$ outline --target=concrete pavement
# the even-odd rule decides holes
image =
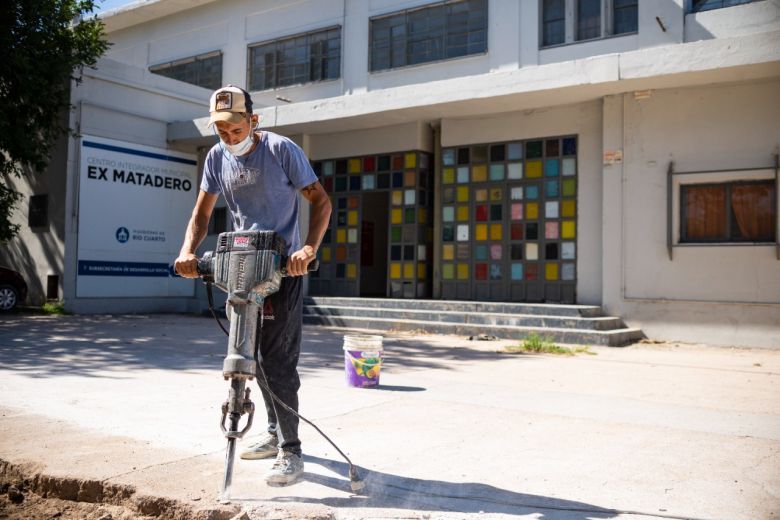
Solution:
[[[46,316],[16,315],[0,317],[0,457],[16,472],[77,479],[132,491],[139,514],[177,517],[229,518],[243,509],[249,518],[420,518],[637,519],[641,518],[780,519],[780,352],[758,349],[730,349],[691,345],[637,345],[623,349],[592,347],[594,354],[568,357],[497,353],[508,342],[472,342],[453,336],[386,334],[386,358],[379,389],[356,389],[345,386],[341,343],[344,332],[305,326],[301,362],[301,412],[326,432],[361,467],[368,487],[364,497],[351,494],[344,461],[311,427],[301,424],[306,466],[305,481],[287,488],[266,488],[261,477],[273,461],[236,461],[232,505],[221,506],[215,501],[222,474],[225,442],[219,430],[220,406],[228,391],[220,373],[225,338],[210,318],[173,315],[135,316]],[[259,410],[248,443],[262,432],[264,417],[259,391],[253,394]]]

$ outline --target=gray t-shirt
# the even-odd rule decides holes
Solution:
[[[251,154],[236,158],[226,150],[220,141],[207,153],[200,189],[212,194],[222,193],[232,214],[234,230],[274,230],[284,238],[288,246],[287,255],[301,248],[301,243],[298,222],[299,207],[297,193],[300,189],[318,181],[302,149],[288,138],[263,130],[259,143]]]

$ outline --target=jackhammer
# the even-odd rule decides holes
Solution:
[[[224,477],[221,492],[221,501],[229,500],[233,469],[236,440],[242,438],[252,426],[255,406],[250,397],[250,389],[246,387],[246,381],[256,378],[256,367],[260,372],[257,383],[265,389],[275,402],[313,427],[340,453],[348,463],[351,489],[356,493],[365,487],[356,468],[345,454],[313,423],[300,415],[272,392],[260,363],[262,359],[256,344],[258,325],[262,328],[264,299],[279,291],[282,279],[286,274],[285,240],[273,231],[251,231],[222,232],[218,237],[216,250],[205,253],[203,257],[198,259],[198,273],[206,284],[210,310],[222,329],[229,336],[227,351],[223,364],[223,377],[231,382],[227,400],[222,404],[221,429],[227,440]],[[227,293],[226,313],[230,323],[230,331],[225,330],[214,311],[211,283]],[[309,264],[308,271],[315,271],[319,264],[315,260]],[[244,427],[240,428],[241,415],[248,415]]]

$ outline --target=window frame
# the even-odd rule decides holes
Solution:
[[[777,236],[776,221],[778,216],[776,212],[777,203],[773,203],[774,219],[775,225],[771,231],[776,236],[761,240],[746,238],[733,238],[735,216],[731,206],[732,189],[737,186],[745,186],[762,184],[769,184],[774,190],[775,201],[778,195],[777,183],[772,179],[734,179],[714,182],[697,182],[681,184],[679,191],[679,238],[678,243],[682,245],[701,244],[757,244],[764,245],[777,243]],[[687,210],[686,193],[690,188],[708,188],[711,187],[725,187],[724,209],[726,220],[725,236],[712,238],[689,239],[686,235]]]
[[[49,224],[49,198],[48,194],[36,194],[30,196],[28,200],[28,227],[31,229],[39,229],[37,230],[48,228]]]
[[[220,48],[215,50],[188,57],[171,60],[153,65],[149,65],[148,69],[150,73],[199,87],[214,90],[222,85],[222,81],[224,70],[224,54]],[[202,62],[217,57],[220,59],[220,67],[219,80],[216,84],[217,86],[212,88],[212,85],[205,85],[191,82],[165,75],[160,73],[161,70],[167,70],[192,63]]]
[[[247,90],[252,92],[271,91],[279,89],[332,81],[337,81],[342,78],[344,57],[344,37],[342,25],[336,24],[272,39],[254,42],[247,45],[246,64],[246,78]],[[308,67],[309,78],[311,74],[311,45],[321,42],[323,40],[310,40],[312,36],[329,32],[338,29],[339,46],[338,60],[339,58],[338,73],[334,78],[324,78],[313,80],[309,79],[305,81],[279,85],[279,67],[285,65],[280,63],[278,56],[282,49],[283,43],[292,42],[300,38],[306,38],[305,46],[306,50],[306,56],[305,61]],[[274,44],[274,60],[273,67],[274,71],[273,86],[268,87],[264,85],[258,86],[253,84],[253,72],[252,53],[254,49]],[[295,68],[297,62],[286,65]]]
[[[489,49],[489,0],[444,0],[419,6],[369,17],[368,56],[368,74],[388,72],[412,67],[416,67],[466,58],[488,55]],[[438,8],[444,8],[441,57],[427,61],[411,62],[409,22],[409,15]],[[463,44],[466,48],[465,54],[454,56],[447,56],[449,39],[455,36],[448,31],[448,7],[466,2],[482,2],[484,6],[484,26],[480,29],[469,32],[468,25],[464,34],[467,43]],[[382,20],[402,16],[404,17],[403,24],[403,41],[404,63],[400,65],[393,65],[392,38],[389,44],[388,67],[374,69],[374,38],[376,29],[374,23]],[[468,53],[470,35],[480,31],[484,31],[484,50],[478,52]],[[466,13],[472,13],[469,9]]]
[[[700,8],[698,9],[695,8],[694,0],[685,0],[686,9],[685,10],[685,14],[692,14],[706,12],[721,9],[729,8],[756,2],[761,0],[737,0],[741,3],[730,5],[722,5],[726,0],[717,0],[721,2],[721,5],[716,7],[711,7],[703,9]]]
[[[600,35],[592,38],[578,39],[578,18],[579,0],[564,0],[564,28],[564,42],[549,44],[544,44],[544,0],[539,0],[539,24],[538,28],[539,34],[538,42],[539,50],[545,50],[560,47],[634,35],[639,33],[638,14],[639,1],[636,2],[637,14],[637,28],[633,31],[615,33],[614,14],[615,0],[600,0]]]

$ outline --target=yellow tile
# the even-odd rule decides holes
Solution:
[[[403,204],[403,191],[399,190],[396,190],[392,192],[392,205],[397,206],[399,206]]]
[[[403,266],[403,277],[406,279],[410,279],[414,278],[414,264],[412,263],[404,263]]]
[[[401,264],[399,263],[391,263],[390,266],[390,278],[393,279],[400,279],[401,277]]]
[[[426,208],[420,208],[419,211],[419,216],[418,220],[420,224],[425,224],[427,219],[427,213]]]
[[[426,275],[426,265],[423,263],[418,263],[417,266],[417,276],[419,280],[424,280]]]
[[[346,229],[337,229],[336,236],[336,242],[339,243],[345,243],[346,241]]]
[[[361,169],[361,160],[359,159],[350,159],[349,161],[348,172],[351,173],[360,173]]]
[[[403,215],[402,211],[399,207],[398,209],[392,209],[391,212],[391,223],[394,224],[401,224],[403,220]]]
[[[453,184],[455,181],[455,172],[454,168],[444,168],[443,171],[443,184]]]
[[[570,238],[575,238],[576,234],[576,222],[572,220],[567,221],[563,221],[561,229],[561,238],[567,239]]]
[[[450,244],[444,244],[443,247],[442,252],[442,256],[443,260],[453,260],[454,258],[454,245]]]
[[[483,241],[487,240],[488,232],[488,224],[476,224],[475,229],[475,239],[478,241]]]
[[[454,277],[454,269],[453,264],[449,263],[447,263],[442,265],[442,278],[445,280],[452,280]]]
[[[475,200],[478,202],[483,202],[487,201],[487,198],[488,194],[487,189],[476,189],[475,192]]]
[[[526,219],[533,220],[538,219],[538,203],[534,203],[528,202],[530,203],[526,203]]]
[[[545,266],[545,280],[558,280],[558,263],[547,263]]]
[[[490,240],[502,240],[503,236],[503,224],[490,224]]]
[[[457,202],[468,202],[469,198],[469,188],[466,186],[459,186],[457,189]]]
[[[416,153],[406,153],[405,156],[405,168],[415,168],[416,166]]]
[[[477,165],[472,167],[472,182],[485,182],[487,179],[487,169],[486,165]]]
[[[358,211],[353,210],[348,212],[348,219],[347,221],[349,226],[356,226],[358,223]]]
[[[503,196],[503,192],[502,189],[498,188],[494,188],[490,190],[490,197],[491,201],[502,201]]]
[[[469,280],[469,265],[465,263],[458,263],[457,266],[457,280]]]
[[[464,205],[462,205],[457,207],[457,215],[456,217],[457,221],[462,222],[467,222],[469,219],[469,207]]]
[[[355,279],[357,276],[357,269],[356,264],[347,264],[347,278],[350,279]]]
[[[331,248],[328,246],[320,248],[320,256],[322,261],[325,262],[329,262],[331,259]]]
[[[526,178],[537,178],[542,176],[542,162],[539,160],[530,160],[526,162]]]
[[[576,200],[563,200],[561,207],[561,217],[574,217],[576,214]]]

